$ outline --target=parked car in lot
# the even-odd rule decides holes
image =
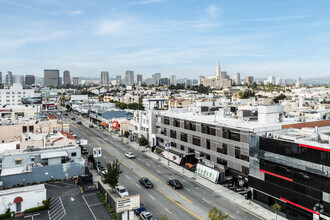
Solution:
[[[169,183],[167,184],[171,186],[175,189],[181,189],[182,188],[182,184],[177,180],[170,180],[166,183]]]
[[[99,171],[100,175],[104,176],[104,175],[108,172],[106,168],[102,167],[99,167]]]
[[[134,153],[132,152],[126,152],[125,155],[127,158],[131,159],[135,157]]]
[[[146,177],[141,177],[143,178],[140,178],[139,182],[146,188],[152,188],[153,186],[152,182]]]
[[[144,205],[145,204],[140,203],[140,207],[134,210],[134,213],[137,215],[141,215],[139,214],[143,212],[146,211],[146,209]]]
[[[150,212],[144,211],[145,212],[141,212],[140,217],[142,220],[156,220],[156,219]]]
[[[90,123],[89,128],[93,128],[95,127],[91,124]]]
[[[80,121],[77,122],[78,125],[82,125],[82,122]]]
[[[88,150],[84,147],[81,148],[81,153],[84,154],[88,154]]]
[[[121,198],[126,197],[130,196],[129,195],[128,191],[126,190],[124,186],[117,186],[116,188],[116,192]]]

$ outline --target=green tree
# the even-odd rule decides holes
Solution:
[[[125,103],[120,103],[120,107],[119,105],[120,109],[126,109],[127,108],[127,104]]]
[[[120,165],[117,159],[111,164],[112,163],[107,163],[106,166],[107,166],[107,170],[108,172],[103,176],[104,178],[104,183],[109,184],[109,185],[113,190],[118,184],[119,178],[122,173],[122,170],[120,169]]]
[[[279,103],[279,100],[283,100],[287,97],[283,94],[279,94],[281,95],[275,97],[273,100],[275,103]]]
[[[87,158],[90,163],[94,163],[95,161],[95,160],[92,154],[87,157],[89,158]]]
[[[168,216],[165,214],[161,217],[161,220],[169,220]]]
[[[210,210],[208,216],[208,220],[223,220],[228,218],[229,216],[228,214],[222,215],[222,212],[214,207],[214,208]]]
[[[131,103],[128,105],[128,109],[130,109],[137,110],[139,106],[139,104],[137,103]]]
[[[125,131],[124,133],[124,137],[128,138],[130,134],[130,132],[129,131]]]
[[[275,212],[276,216],[276,220],[277,220],[277,215],[280,210],[281,210],[281,207],[277,202],[272,206]]]
[[[144,146],[148,145],[148,141],[143,135],[139,140],[139,144],[140,146]]]

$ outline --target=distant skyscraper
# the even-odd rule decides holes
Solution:
[[[14,85],[13,84],[13,76],[11,71],[6,72],[8,73],[6,76],[6,84],[10,86]]]
[[[221,70],[220,61],[218,61],[217,70],[217,80],[220,80],[221,76]]]
[[[24,76],[22,75],[13,75],[13,83],[15,83],[20,84],[23,88],[24,86]]]
[[[152,83],[152,77],[151,79],[150,77],[146,79],[145,82],[147,85],[151,85]]]
[[[143,79],[142,75],[137,75],[137,79],[136,84],[140,86],[141,86],[141,85],[143,81]]]
[[[80,85],[80,78],[78,77],[73,77],[72,82],[73,80],[73,86],[77,86],[76,87]]]
[[[187,89],[188,86],[192,86],[192,84],[193,84],[191,79],[185,79],[184,83],[185,81],[185,86]]]
[[[108,85],[109,81],[109,72],[107,71],[102,71],[101,74],[101,85],[106,86],[104,85]]]
[[[0,83],[3,83],[2,78],[2,72],[0,72]]]
[[[122,77],[119,75],[117,75],[116,78],[116,84],[117,86],[121,84],[122,84]]]
[[[238,72],[234,72],[233,75],[233,81],[235,84],[236,85],[240,85],[240,73]]]
[[[171,84],[172,85],[176,85],[177,84],[176,81],[176,75],[171,75],[170,85]]]
[[[62,85],[63,80],[62,79],[64,78],[60,77],[59,78],[59,84],[58,82],[59,86],[63,86]]]
[[[29,85],[35,84],[35,76],[33,75],[25,75],[25,85],[27,86],[31,86]]]
[[[134,71],[128,70],[127,72],[126,70],[125,77],[126,86],[132,86],[134,83]]]
[[[275,76],[269,76],[268,78],[268,82],[275,85],[276,81]]]
[[[249,84],[253,83],[254,81],[254,77],[252,76],[246,76],[246,83]]]
[[[159,85],[164,85],[162,86],[166,85],[170,85],[170,79],[168,78],[160,78],[159,83]]]
[[[67,70],[63,72],[63,85],[71,85],[71,79],[70,72]]]
[[[51,86],[58,87],[59,85],[60,78],[59,75],[59,70],[49,69],[45,69],[44,72],[44,86]]]

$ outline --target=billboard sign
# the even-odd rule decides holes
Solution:
[[[121,198],[116,199],[116,213],[120,213],[136,209],[140,207],[140,194],[131,196],[127,197]]]
[[[21,98],[22,105],[23,104],[42,104],[42,97],[25,97]]]

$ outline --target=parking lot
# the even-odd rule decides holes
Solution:
[[[51,203],[49,211],[45,212],[37,213],[18,218],[16,219],[49,220],[64,220],[68,219],[73,220],[89,219],[93,220],[98,220],[113,219],[110,215],[99,199],[95,192],[81,193],[80,188],[74,185],[74,181],[70,181],[66,182],[61,182],[49,183],[45,184],[47,191],[47,197],[51,197]]]

